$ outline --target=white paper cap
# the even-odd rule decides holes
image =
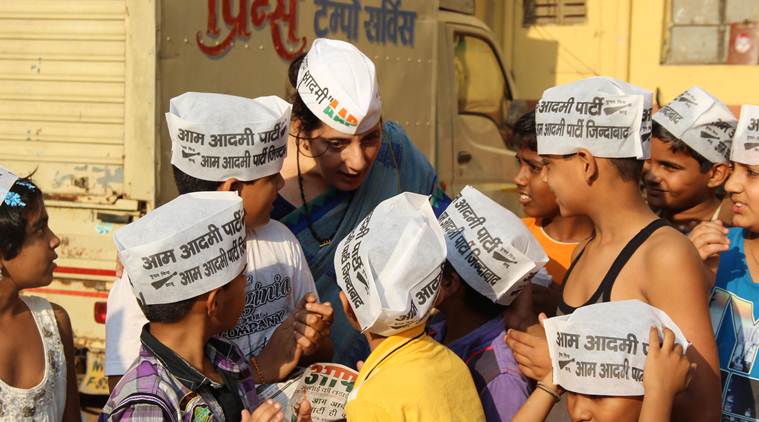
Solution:
[[[679,328],[666,313],[639,300],[607,302],[580,307],[571,314],[547,319],[544,324],[549,351],[552,362],[554,384],[562,386],[565,390],[582,394],[612,396],[640,396],[644,394],[642,379],[648,351],[649,330],[651,326],[657,326],[661,339],[664,326],[674,332],[676,343],[682,345],[686,351],[688,342]]]
[[[759,165],[759,106],[755,105],[743,105],[741,108],[740,116],[732,143],[731,157],[731,161],[748,165]]]
[[[348,134],[360,134],[369,130],[379,122],[381,115],[381,101],[374,63],[353,45],[343,41],[321,38],[317,38],[313,42],[299,69],[296,88],[300,96],[310,111],[324,123],[340,132]]]
[[[334,262],[338,284],[347,297],[363,331],[367,331],[384,336],[389,336],[406,330],[424,322],[437,297],[442,269],[447,254],[443,233],[426,196],[412,193],[403,193],[382,202],[352,231],[341,241],[335,253]]]
[[[132,284],[135,296],[145,305],[174,303],[198,296],[228,283],[243,271],[246,264],[244,214],[241,198],[235,192],[196,192],[182,195],[149,213],[137,221],[128,225],[114,234],[114,240],[121,260]]]
[[[712,163],[721,163],[729,160],[729,152],[737,121],[734,115],[723,103],[697,86],[689,89],[681,94],[657,112],[654,116],[654,120],[673,135]]]
[[[651,116],[652,93],[644,89],[609,77],[595,77],[551,88],[545,91],[536,108],[536,127],[539,155],[562,155],[575,154],[580,147],[589,150],[594,156],[606,158],[627,158],[648,159],[650,150]]]
[[[0,167],[0,206],[3,206],[5,198],[15,183],[19,178],[9,170],[1,166]]]
[[[222,94],[188,92],[170,100],[170,111],[165,115],[172,143],[172,164],[187,174],[199,179],[220,182],[233,178],[243,181],[250,181],[274,174],[280,171],[287,152],[291,105],[279,97],[271,96],[252,99]]]
[[[548,262],[548,258],[538,242],[518,217],[471,186],[466,186],[440,217],[439,221],[444,232],[447,246],[447,259],[464,281],[481,294],[498,304],[509,305],[533,275]]]
[[[631,84],[627,82],[614,79],[615,83],[628,95],[639,95],[643,97],[643,114],[640,131],[643,155],[640,159],[649,159],[651,146],[653,105],[653,94],[650,90]]]

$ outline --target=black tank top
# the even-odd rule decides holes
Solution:
[[[661,219],[656,219],[642,229],[628,242],[614,261],[597,289],[588,301],[580,306],[585,306],[598,303],[609,302],[613,286],[619,274],[631,257],[637,250],[650,236],[654,232],[660,228],[668,225],[667,222]],[[561,289],[561,295],[557,311],[557,315],[565,315],[573,313],[578,307],[573,307],[567,304],[564,300],[563,294],[569,278],[576,264],[581,258],[585,251],[586,244],[572,263],[565,274]]]

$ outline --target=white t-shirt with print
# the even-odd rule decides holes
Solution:
[[[247,263],[246,276],[247,282],[245,307],[237,326],[222,335],[237,345],[246,356],[251,357],[260,353],[279,324],[289,316],[302,296],[309,292],[317,294],[313,278],[298,240],[283,224],[273,220],[249,234],[246,243]],[[122,376],[138,356],[142,326],[147,322],[138,305],[125,273],[111,288],[108,299],[106,323],[106,341],[105,374],[109,376]]]

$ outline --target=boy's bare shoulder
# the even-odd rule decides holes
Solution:
[[[697,252],[691,241],[683,234],[674,228],[669,226],[661,228],[653,233],[643,245],[644,257],[647,265],[659,267],[660,266],[665,266],[672,269],[673,265],[688,264],[692,263],[700,265],[701,261]]]
[[[687,237],[672,227],[666,226],[653,233],[649,239],[642,247],[642,264],[647,275],[646,279],[656,284],[665,279],[670,287],[674,283],[704,283],[702,279],[705,275],[702,262],[696,249]]]

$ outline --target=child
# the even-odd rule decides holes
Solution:
[[[723,379],[722,404],[722,420],[759,421],[759,380],[759,365],[757,365],[757,310],[759,306],[759,293],[756,282],[759,278],[759,265],[757,261],[759,245],[759,201],[757,177],[759,173],[759,155],[756,148],[759,143],[759,106],[745,105],[741,109],[740,117],[732,146],[731,159],[733,170],[725,185],[725,189],[733,205],[735,227],[728,230],[715,223],[703,223],[694,229],[692,238],[703,258],[713,258],[706,261],[716,273],[716,281],[709,300],[713,327],[719,349],[720,367]]]
[[[701,221],[722,221],[724,225],[730,225],[731,215],[728,206],[723,207],[718,192],[729,175],[728,161],[731,141],[737,120],[726,106],[699,87],[693,87],[681,94],[653,116],[653,134],[651,148],[651,158],[644,164],[644,180],[648,204],[662,217],[683,233],[687,233]]]
[[[219,94],[187,93],[172,99],[167,119],[172,141],[172,160],[176,185],[181,193],[205,191],[236,191],[243,200],[247,228],[248,271],[246,275],[245,309],[237,326],[222,335],[236,344],[251,361],[257,383],[277,382],[287,376],[304,355],[313,356],[318,352],[318,359],[329,359],[331,355],[328,333],[333,310],[329,303],[319,304],[313,280],[298,242],[289,230],[279,222],[269,220],[271,205],[283,181],[279,173],[282,164],[291,106],[275,96],[250,99]],[[126,279],[122,277],[111,289],[106,324],[106,373],[112,386],[136,357],[139,349],[139,331],[146,321],[139,309]]]
[[[626,308],[645,305],[637,300],[587,306],[584,310],[595,308],[592,320],[554,322],[555,319],[543,320],[552,337],[557,339],[555,348],[563,351],[552,350],[552,368],[538,384],[534,392],[512,420],[514,422],[543,421],[566,389],[568,410],[573,420],[608,422],[638,421],[643,422],[657,422],[670,420],[673,398],[688,387],[692,367],[683,351],[684,339],[676,326],[662,313],[666,323],[662,324],[660,318],[647,318],[646,313],[629,309],[616,309],[620,303]],[[617,349],[598,350],[601,344],[609,345],[611,340]],[[603,328],[614,337],[598,336]],[[605,313],[596,308],[614,304]],[[647,328],[644,320],[656,321]],[[663,342],[659,336],[659,325],[663,332]],[[553,325],[561,328],[561,332],[551,329]],[[648,343],[638,342],[646,337],[647,330]],[[581,332],[591,335],[580,337]],[[558,380],[560,385],[553,384]]]
[[[0,166],[0,419],[21,420],[78,421],[80,417],[76,374],[74,370],[73,337],[69,317],[63,308],[40,297],[19,295],[25,289],[45,286],[51,283],[57,255],[55,251],[61,241],[48,227],[48,217],[41,190],[28,178],[20,178]]]
[[[442,265],[445,259],[446,247],[442,232],[426,196],[412,193],[403,193],[382,202],[351,232],[338,245],[334,262],[340,288],[339,296],[351,324],[365,335],[372,351],[362,367],[346,405],[347,421],[484,421],[483,411],[467,367],[455,354],[425,334],[424,325],[438,293]]]
[[[532,287],[535,312],[543,312],[550,316],[554,316],[560,294],[560,286],[563,281],[565,273],[570,264],[572,254],[578,243],[590,237],[593,227],[589,219],[584,216],[561,216],[555,196],[541,176],[542,162],[537,152],[537,142],[535,128],[535,111],[530,111],[519,118],[514,127],[514,134],[509,145],[516,153],[519,169],[513,180],[519,192],[524,214],[528,216],[522,220],[537,239],[548,255],[549,261],[545,267],[553,282],[546,287],[535,283]]]
[[[246,235],[242,200],[233,192],[201,192],[182,195],[115,233],[114,240],[139,305],[149,322],[142,328],[140,353],[138,358],[114,388],[100,416],[101,421],[158,420],[213,420],[240,421],[244,412],[258,406],[255,387],[246,358],[235,345],[214,336],[235,326],[244,307],[246,283],[243,272],[245,268]],[[253,411],[252,420],[276,420],[263,417],[280,410],[271,403],[266,403]]]
[[[472,187],[467,186],[439,218],[443,229],[447,246],[447,261],[444,267],[437,307],[441,311],[428,323],[428,333],[457,354],[469,367],[483,406],[486,419],[494,422],[510,420],[527,398],[531,389],[528,380],[521,374],[511,351],[502,339],[505,334],[503,314],[533,274],[546,263],[548,259],[539,244],[517,217]]]
[[[544,177],[556,196],[562,215],[587,215],[594,224],[594,236],[579,248],[565,279],[558,315],[570,314],[577,308],[596,303],[629,299],[639,299],[667,312],[694,345],[687,356],[698,365],[690,390],[675,401],[674,419],[694,421],[718,419],[719,410],[719,375],[715,341],[711,334],[706,302],[706,278],[697,253],[683,235],[656,218],[640,195],[639,184],[642,162],[647,156],[650,121],[651,93],[623,82],[609,78],[597,77],[553,88],[544,93],[536,112],[538,148],[544,163]],[[546,372],[548,359],[545,339],[539,329],[527,333],[512,331],[507,337],[508,343],[527,376],[541,380]]]

